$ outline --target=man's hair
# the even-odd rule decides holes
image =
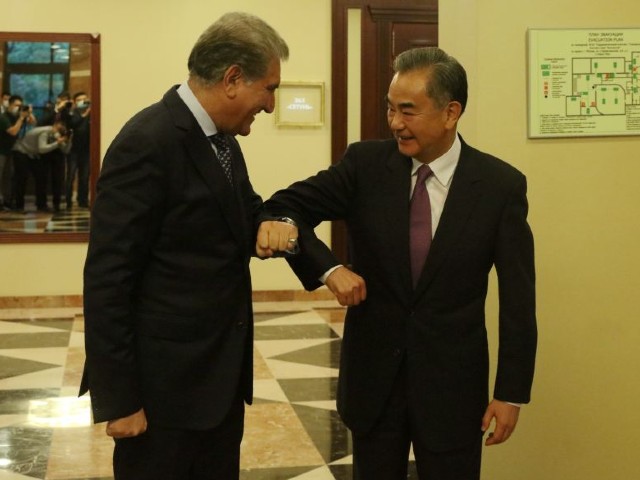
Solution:
[[[11,95],[9,99],[9,103],[12,104],[16,101],[24,102],[23,97],[19,95]]]
[[[405,51],[398,55],[394,61],[393,68],[395,73],[404,73],[416,70],[426,70],[428,74],[426,86],[426,95],[434,101],[438,107],[442,108],[450,102],[455,101],[459,102],[462,107],[461,113],[465,111],[468,95],[468,89],[466,73],[463,67],[456,59],[437,47],[422,47]]]
[[[82,91],[79,91],[73,95],[73,100],[76,101],[78,97],[82,96],[86,96],[87,95],[86,92]]]
[[[264,77],[267,72],[270,62],[274,59],[287,60],[289,55],[288,45],[274,29],[258,17],[246,13],[232,12],[224,15],[202,33],[196,42],[189,56],[188,65],[190,76],[208,84],[213,84],[222,80],[225,71],[232,65],[238,65],[242,71],[247,80],[252,81]]]

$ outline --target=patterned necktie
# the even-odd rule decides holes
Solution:
[[[415,288],[420,276],[430,248],[432,237],[431,212],[430,200],[427,192],[425,183],[428,176],[432,174],[430,167],[426,164],[419,167],[417,171],[417,178],[410,204],[410,256],[413,284]]]
[[[231,163],[231,154],[229,146],[225,135],[221,133],[216,134],[208,137],[215,146],[216,146],[217,150],[217,156],[220,163],[230,184],[233,185],[233,181]]]

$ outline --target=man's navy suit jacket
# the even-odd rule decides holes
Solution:
[[[342,347],[337,401],[339,413],[349,428],[358,433],[372,429],[390,393],[402,362],[406,362],[409,401],[415,420],[414,428],[423,429],[431,449],[455,448],[477,439],[488,400],[489,353],[485,323],[485,304],[490,270],[495,266],[499,282],[499,321],[500,341],[494,397],[504,401],[526,403],[530,399],[536,347],[535,286],[533,239],[527,220],[526,179],[519,171],[502,161],[462,143],[462,151],[422,275],[415,290],[412,285],[409,255],[409,207],[412,160],[399,153],[395,140],[359,142],[350,146],[339,163],[276,194],[264,204],[270,212],[289,215],[312,226],[326,220],[346,220],[349,235],[351,268],[366,280],[367,300],[347,310]],[[288,260],[308,290],[319,287],[319,277],[337,262],[327,247],[309,232],[301,232],[302,255]]]

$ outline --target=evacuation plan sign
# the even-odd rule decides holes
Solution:
[[[529,75],[529,99],[528,137],[534,138],[627,135],[640,135],[640,29],[623,28],[619,29],[528,29]]]

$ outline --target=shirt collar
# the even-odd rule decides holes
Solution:
[[[446,153],[429,163],[429,164],[434,176],[442,185],[447,186],[450,184],[452,177],[459,161],[461,149],[461,141],[456,133],[455,139],[450,149]],[[412,157],[412,175],[416,174],[418,168],[424,164]]]
[[[194,116],[197,122],[207,137],[208,137],[217,133],[217,128],[210,116],[209,116],[191,90],[187,82],[183,82],[176,91],[180,97]]]

